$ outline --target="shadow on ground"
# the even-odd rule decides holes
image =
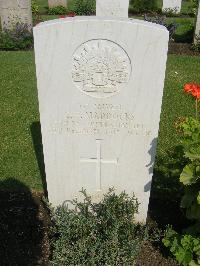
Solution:
[[[35,152],[35,153],[37,160],[38,166],[40,171],[41,181],[42,179],[43,190],[46,198],[47,196],[48,198],[47,186],[45,170],[44,158],[43,153],[42,136],[41,131],[41,127],[40,122],[33,122],[30,129],[31,131],[32,139]]]
[[[47,229],[49,221],[46,211],[41,201],[41,195],[37,194],[32,194],[28,187],[14,178],[9,178],[6,180],[0,182],[0,265],[48,265],[49,246]],[[11,192],[10,189],[12,187],[19,188],[19,190]]]
[[[180,174],[186,163],[186,159],[184,156],[183,150],[181,146],[176,146],[169,151],[163,155],[159,154],[156,159],[153,174],[153,179],[151,193],[149,208],[149,214],[148,212],[149,219],[156,222],[160,228],[165,229],[167,224],[171,224],[175,230],[180,231],[189,224],[185,217],[184,212],[180,207],[181,198],[183,194],[183,187],[179,181]]]

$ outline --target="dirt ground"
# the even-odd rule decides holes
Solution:
[[[48,232],[50,221],[48,214],[41,199],[43,194],[35,193],[33,194],[29,192],[6,192],[1,191],[0,194],[0,266],[15,265],[19,266],[40,265],[49,265],[48,259],[50,252]]]
[[[191,44],[187,43],[180,43],[170,42],[169,45],[169,54],[183,55],[196,56],[200,56],[200,52],[195,51],[191,49]]]

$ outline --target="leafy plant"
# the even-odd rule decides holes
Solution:
[[[0,49],[3,50],[15,50],[30,49],[33,45],[33,37],[32,32],[30,32],[29,26],[26,24],[21,23],[17,23],[15,27],[14,26],[12,30],[7,29],[1,32],[0,33]]]
[[[185,193],[182,199],[181,206],[183,208],[186,210],[186,217],[189,219],[194,221],[199,224],[199,234],[200,232],[200,203],[199,199],[200,191],[200,125],[199,121],[192,118],[187,118],[185,122],[181,126],[183,133],[183,137],[182,141],[184,148],[184,152],[185,156],[188,160],[188,164],[184,168],[180,176],[180,181],[185,187]]]
[[[55,7],[49,8],[48,10],[48,14],[51,15],[63,15],[67,13],[67,9],[63,6],[57,6]]]
[[[31,6],[33,17],[33,24],[35,25],[43,21],[43,20],[40,14],[39,13],[39,7],[36,2],[35,0],[31,0]]]
[[[191,43],[193,41],[194,31],[194,25],[191,23],[182,23],[178,24],[178,27],[176,32],[174,36],[175,42],[187,43]]]
[[[38,16],[39,10],[39,6],[37,5],[35,0],[31,0],[31,6],[32,14],[36,16],[37,14]]]
[[[193,3],[192,9],[192,13],[195,17],[197,15],[198,11],[199,0],[191,0],[192,4]]]
[[[150,12],[154,12],[158,10],[157,3],[157,1],[155,0],[131,0],[130,5],[130,12],[135,13]]]
[[[188,266],[196,266],[200,265],[200,237],[191,237],[193,236],[187,234],[183,235],[180,235],[176,232],[170,227],[169,226],[165,233],[165,238],[164,236],[163,242],[166,247],[170,248],[171,253],[175,256],[177,260],[181,265]]]
[[[181,207],[185,210],[185,214],[188,219],[191,220],[191,225],[185,229],[183,235],[179,234],[173,230],[169,227],[166,231],[165,236],[163,242],[166,247],[169,247],[171,252],[182,265],[187,265],[194,266],[200,264],[200,123],[198,120],[191,118],[186,118],[185,121],[180,124],[179,132],[181,132],[182,136],[182,145],[187,163],[183,169],[180,177],[180,181],[184,187],[184,194],[181,201]],[[187,86],[186,89],[191,88],[192,90],[196,89],[196,86]]]
[[[134,216],[138,211],[138,202],[134,195],[130,198],[124,191],[120,195],[115,194],[114,190],[110,189],[99,204],[92,203],[91,198],[87,195],[85,190],[81,191],[84,197],[83,202],[78,202],[76,199],[69,203],[74,207],[70,209],[66,204],[57,208],[57,209],[52,212],[52,218],[54,222],[54,238],[52,242],[53,251],[52,260],[53,265],[134,265],[135,259],[142,244],[145,238],[145,228],[136,223]]]
[[[70,11],[71,11],[77,14],[78,15],[90,15],[95,14],[96,8],[96,1],[94,0],[74,0],[73,6],[71,7]]]

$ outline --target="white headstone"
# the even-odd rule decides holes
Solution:
[[[51,8],[59,6],[67,7],[67,0],[48,0],[48,4],[49,8]]]
[[[32,19],[31,4],[31,0],[1,0],[1,4],[0,2],[1,8],[1,20],[2,28],[5,29],[11,29],[16,26],[17,23],[20,23],[27,24],[29,29],[31,30],[32,28]]]
[[[199,1],[198,11],[196,23],[195,36],[197,36],[199,39],[200,37],[200,3]],[[196,44],[197,40],[195,37],[194,41]]]
[[[128,18],[128,14],[129,0],[96,0],[96,16],[103,17],[121,17]]]
[[[34,28],[35,49],[40,115],[48,192],[50,202],[56,205],[80,195],[79,191],[84,187],[92,196],[93,200],[99,200],[109,187],[115,187],[117,192],[125,191],[130,194],[135,193],[140,203],[138,220],[144,222],[147,214],[153,167],[157,141],[168,46],[168,32],[165,27],[158,25],[138,20],[90,17],[76,17],[44,22]]]
[[[181,10],[182,0],[163,0],[163,6],[162,8],[163,12],[168,12],[172,11],[174,13],[180,13]]]

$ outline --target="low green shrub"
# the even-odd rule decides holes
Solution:
[[[182,265],[187,266],[196,266],[200,265],[200,237],[194,237],[188,234],[180,235],[176,232],[170,227],[166,230],[165,236],[163,240],[164,245],[169,248],[171,252],[175,257],[178,262]]]
[[[138,13],[149,12],[153,12],[158,11],[157,0],[131,0],[130,3],[130,7],[129,9],[130,13]]]
[[[57,7],[49,8],[48,10],[48,14],[51,15],[63,15],[67,13],[67,8],[66,8],[63,6],[55,6]]]
[[[29,49],[33,47],[33,36],[31,31],[30,33],[29,27],[27,24],[19,23],[17,23],[15,27],[11,30],[8,29],[0,32],[0,50],[24,50]]]
[[[54,225],[53,231],[54,235],[52,242],[53,251],[52,258],[53,265],[123,265],[134,265],[136,257],[144,240],[146,235],[146,231],[142,225],[136,223],[134,217],[138,210],[138,202],[134,195],[130,197],[124,192],[119,195],[115,194],[113,189],[110,189],[99,204],[92,203],[91,198],[87,195],[85,190],[81,190],[85,200],[81,203],[74,199],[71,203],[75,208],[69,209],[67,205],[58,207],[56,210],[52,211],[52,218]]]
[[[96,10],[96,1],[94,0],[74,0],[73,5],[70,9],[70,11],[71,11],[78,15],[91,15],[95,14]]]
[[[200,234],[200,123],[198,120],[191,118],[187,118],[185,122],[181,126],[182,132],[183,130],[182,144],[184,148],[184,152],[185,156],[188,160],[188,164],[184,167],[180,177],[180,182],[184,185],[185,191],[183,198],[182,197],[181,207],[185,209],[186,217],[190,220],[194,221],[195,225],[193,231],[191,226],[188,231],[194,234],[196,233]],[[197,230],[198,227],[198,232]]]
[[[190,23],[185,23],[181,24],[178,24],[177,30],[176,31],[174,35],[174,38],[175,42],[187,43],[191,43],[193,42],[194,30],[194,25],[193,25]]]

